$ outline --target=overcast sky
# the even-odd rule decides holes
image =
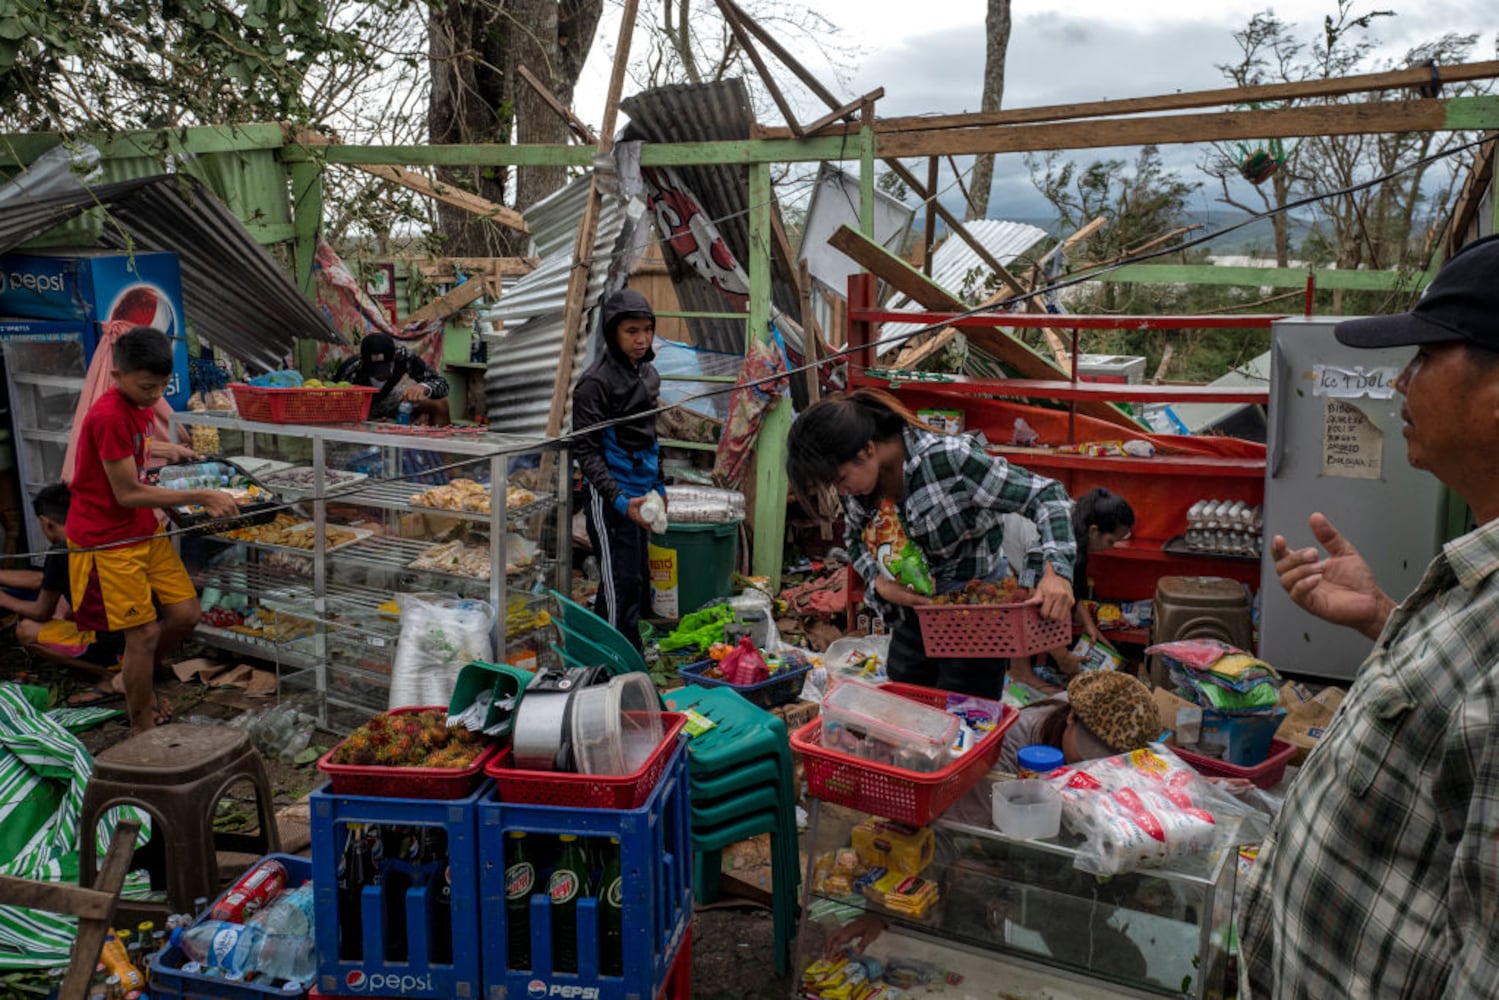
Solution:
[[[1297,26],[1296,36],[1311,44],[1319,36],[1324,15],[1336,14],[1336,0],[1253,3],[1236,0],[1158,0],[1150,4],[1102,0],[1073,0],[1041,10],[1017,3],[1008,51],[1004,104],[1006,109],[1221,88],[1228,84],[1216,65],[1238,61],[1238,51],[1232,36],[1257,11],[1272,9],[1280,19]],[[984,56],[984,4],[978,0],[816,0],[815,8],[840,27],[847,45],[860,50],[846,84],[835,86],[830,68],[802,43],[787,41],[824,82],[848,99],[882,86],[886,90],[877,112],[885,116],[978,110]],[[1396,60],[1414,46],[1451,32],[1479,34],[1470,61],[1495,60],[1496,20],[1493,0],[1422,0],[1418,3],[1381,0],[1352,8],[1356,15],[1374,9],[1396,9],[1397,16],[1376,18],[1367,36],[1381,43],[1381,55]],[[618,7],[610,7],[578,89],[576,105],[581,118],[600,121],[618,23]],[[996,164],[994,214],[1047,214],[1018,156],[1001,156]],[[1199,155],[1187,146],[1162,149],[1167,161],[1195,181],[1203,176],[1190,168]],[[1088,163],[1111,155],[1132,160],[1135,150],[1086,150],[1071,155]],[[822,110],[798,86],[807,118],[821,116]],[[1199,208],[1213,207],[1206,193]]]

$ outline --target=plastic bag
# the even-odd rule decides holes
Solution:
[[[1111,875],[1158,866],[1176,858],[1209,852],[1254,837],[1241,836],[1241,824],[1256,812],[1205,779],[1162,744],[1152,744],[1147,749],[1059,768],[1044,778],[1057,789],[1063,799],[1063,821],[1070,830],[1086,838],[1074,861],[1077,868],[1096,874]]]
[[[932,580],[924,555],[909,539],[903,527],[895,503],[886,498],[881,503],[879,510],[863,530],[862,539],[883,574],[920,595],[931,597],[934,593]]]
[[[770,672],[759,650],[748,636],[741,638],[737,646],[720,661],[719,668],[725,680],[734,685],[747,686],[764,682],[770,678]]]
[[[448,705],[459,670],[473,660],[491,661],[494,657],[493,636],[496,626],[494,609],[487,602],[436,593],[400,594],[401,629],[391,674],[389,708]]]

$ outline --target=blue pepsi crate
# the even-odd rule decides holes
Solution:
[[[525,997],[570,997],[591,1000],[650,1000],[672,979],[673,964],[687,938],[693,907],[690,789],[685,737],[679,737],[660,780],[642,807],[630,810],[568,808],[504,802],[492,794],[479,804],[480,898],[485,996],[489,1000]],[[587,838],[619,839],[622,898],[622,975],[605,975],[600,972],[600,914],[596,898],[579,898],[576,911],[578,968],[576,973],[554,971],[551,902],[543,892],[529,899],[530,969],[509,969],[508,925],[505,901],[506,835],[515,830],[546,836],[572,834]]]
[[[684,682],[705,687],[726,687],[735,691],[752,704],[767,709],[797,700],[805,678],[811,668],[811,664],[798,668],[778,672],[765,681],[751,685],[737,685],[725,680],[704,676],[705,671],[715,665],[712,659],[698,661],[678,668],[678,674]]]
[[[447,800],[410,799],[333,794],[328,784],[310,794],[318,972],[317,989],[321,994],[460,1000],[477,997],[481,982],[478,902],[477,805],[494,787],[488,780],[466,798]],[[445,832],[450,886],[451,961],[435,961],[434,948],[446,948],[449,942],[436,940],[431,930],[437,909],[439,879],[407,888],[403,901],[387,899],[387,885],[364,885],[361,896],[359,957],[341,957],[339,946],[341,932],[337,881],[349,825],[439,827]],[[387,910],[400,911],[404,903],[404,930],[388,927]],[[405,960],[389,958],[392,943],[406,947]]]
[[[230,982],[221,976],[182,970],[189,960],[180,944],[174,944],[148,958],[146,972],[149,982],[151,996],[187,1000],[291,1000],[298,997],[307,997],[308,982],[300,992],[288,992],[276,986],[247,982]],[[313,863],[305,858],[284,854],[271,854],[266,857],[280,862],[287,871],[286,891],[296,888],[313,877]],[[227,892],[227,888],[203,913],[197,914],[193,926],[201,924]]]

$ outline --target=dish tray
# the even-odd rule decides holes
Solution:
[[[178,529],[195,534],[220,532],[242,527],[254,526],[270,522],[285,505],[283,498],[272,491],[237,463],[223,458],[211,457],[206,460],[233,468],[241,476],[272,496],[268,498],[256,500],[240,506],[238,514],[229,518],[217,519],[211,517],[204,511],[191,512],[180,506],[165,507],[166,515]],[[153,483],[158,481],[161,473],[182,463],[176,463],[153,470]]]
[[[1071,646],[1072,630],[1070,621],[1058,622],[1042,617],[1037,606],[1019,603],[983,605],[923,605],[915,607],[927,657],[975,658],[1027,657],[1060,646]]]
[[[821,718],[815,719],[789,734],[792,748],[802,755],[809,794],[817,798],[914,826],[926,826],[981,780],[998,759],[1005,732],[1018,719],[1018,711],[1005,705],[998,725],[971,749],[938,772],[920,773],[864,760],[821,745]],[[914,685],[888,683],[882,689],[934,707],[945,708],[948,692]]]

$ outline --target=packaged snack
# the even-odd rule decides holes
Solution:
[[[923,554],[907,537],[894,501],[885,499],[874,517],[863,530],[862,539],[883,574],[900,584],[909,587],[917,594],[930,597],[934,590],[929,570]]]
[[[936,883],[918,876],[905,875],[895,872],[890,872],[864,886],[862,891],[866,897],[899,914],[914,918],[922,918],[938,902],[939,894]]]
[[[930,827],[915,828],[890,821],[870,818],[860,823],[852,830],[852,843],[858,859],[868,866],[882,866],[903,875],[918,875],[932,862],[936,840]]]

